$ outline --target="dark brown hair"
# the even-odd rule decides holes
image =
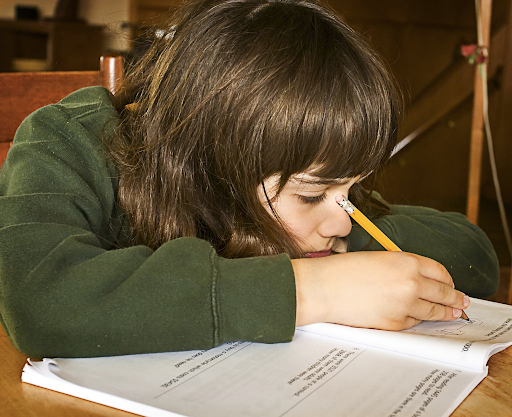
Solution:
[[[129,217],[134,233],[134,241],[155,248],[174,238],[190,236],[206,239],[225,257],[239,257],[283,253],[300,256],[293,238],[265,209],[258,198],[257,189],[265,178],[279,173],[281,188],[292,175],[307,171],[321,178],[329,179],[364,176],[379,168],[388,158],[395,144],[401,104],[394,81],[377,56],[360,37],[329,10],[314,1],[272,0],[206,0],[185,3],[130,73],[115,103],[121,114],[121,123],[111,142],[111,152],[120,169],[119,201]],[[364,191],[355,185],[351,198],[360,206],[369,201]]]

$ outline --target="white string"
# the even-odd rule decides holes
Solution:
[[[512,240],[509,228],[502,196],[501,189],[499,182],[496,163],[495,159],[493,142],[488,113],[488,100],[487,77],[487,58],[483,63],[479,64],[479,70],[482,80],[483,102],[483,113],[485,133],[488,147],[491,170],[501,220],[506,240],[509,253],[512,260]],[[483,37],[481,25],[481,21],[480,0],[475,0],[475,4],[477,20],[477,26],[478,46],[483,46]]]

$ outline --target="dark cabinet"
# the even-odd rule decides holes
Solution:
[[[0,20],[0,72],[7,72],[21,70],[31,70],[31,65],[40,70],[57,70],[61,71],[84,70],[97,70],[99,59],[103,52],[103,26],[89,25],[81,21],[63,21],[43,20],[39,21],[7,20]]]

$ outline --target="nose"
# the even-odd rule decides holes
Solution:
[[[333,200],[332,204],[328,205],[327,213],[319,225],[318,230],[319,235],[326,238],[337,237],[344,237],[348,235],[352,228],[352,223],[350,217],[346,211],[344,210]]]

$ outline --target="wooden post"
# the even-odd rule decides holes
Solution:
[[[512,170],[509,164],[509,159],[512,152],[512,145],[510,139],[512,131],[512,121],[510,117],[512,113],[512,6],[509,4],[508,18],[508,22],[506,26],[506,34],[503,58],[503,74],[500,87],[501,93],[499,118],[496,127],[498,134],[498,141],[500,148],[497,157],[498,165],[504,174],[504,178],[509,177]],[[507,303],[512,305],[512,264],[511,266],[508,281],[509,283]],[[510,193],[512,186],[506,180],[502,185],[502,190],[505,189],[505,195]]]
[[[509,281],[509,289],[507,301],[508,304],[512,304],[512,268],[511,266]]]
[[[121,81],[123,77],[124,69],[123,57],[119,54],[111,54],[109,55],[105,55],[100,57],[100,72],[102,79],[102,85],[110,90],[114,94],[116,93],[119,87]]]
[[[472,122],[469,168],[469,173],[467,199],[467,217],[474,224],[478,224],[478,218],[480,194],[481,172],[484,132],[484,115],[482,83],[479,66],[475,64],[474,91]],[[489,48],[492,4],[492,0],[476,0],[480,3],[481,27],[481,38],[482,46]],[[487,66],[487,61],[481,65]]]

